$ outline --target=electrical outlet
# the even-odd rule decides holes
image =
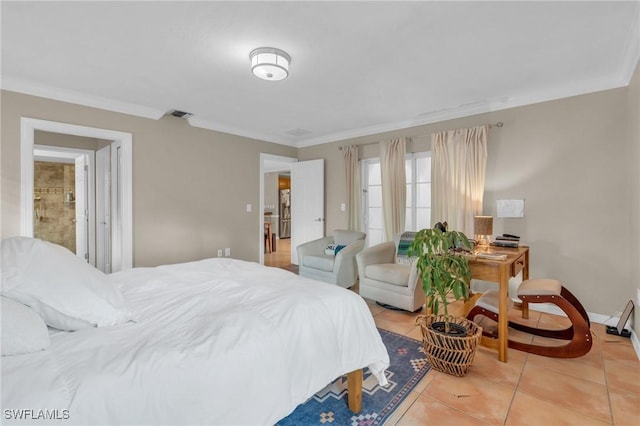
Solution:
[[[222,249],[218,249],[217,254],[218,257],[222,257],[223,253],[223,250]]]
[[[224,250],[224,254],[226,257],[230,257],[231,255],[231,249],[229,248],[225,248]]]

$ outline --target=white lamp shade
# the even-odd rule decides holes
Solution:
[[[288,76],[288,72],[290,60],[289,55],[279,49],[271,48],[260,48],[253,50],[250,54],[250,56],[252,71],[255,76],[265,80],[276,81],[284,79]]]

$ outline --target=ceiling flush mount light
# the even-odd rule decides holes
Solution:
[[[265,80],[276,81],[285,79],[288,75],[289,64],[291,58],[287,53],[279,49],[267,47],[262,47],[252,50],[249,56],[250,56],[252,71],[255,76]]]

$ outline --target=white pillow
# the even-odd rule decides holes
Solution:
[[[2,241],[2,294],[31,307],[42,317],[47,325],[58,329],[71,331],[94,326],[107,326],[127,321],[129,317],[124,309],[124,300],[122,294],[107,281],[105,274],[90,265],[65,248],[45,241],[24,237],[14,237]]]
[[[325,255],[334,256],[338,254],[344,247],[345,249],[345,245],[332,244],[328,244],[325,249]]]
[[[1,297],[1,335],[2,355],[13,355],[29,353],[39,351],[46,349],[50,346],[50,341],[47,326],[39,315],[30,308],[20,303],[5,297]]]

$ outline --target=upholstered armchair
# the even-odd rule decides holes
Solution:
[[[363,249],[366,235],[362,232],[345,230],[335,230],[333,235],[305,243],[297,246],[299,269],[299,275],[334,284],[347,288],[353,287],[357,280],[357,269],[355,261],[355,255]]]
[[[412,312],[421,308],[425,302],[425,294],[416,268],[417,258],[405,264],[397,262],[397,251],[400,235],[398,235],[393,242],[387,242],[370,247],[357,254],[356,259],[359,275],[359,294],[363,297],[384,304]]]

